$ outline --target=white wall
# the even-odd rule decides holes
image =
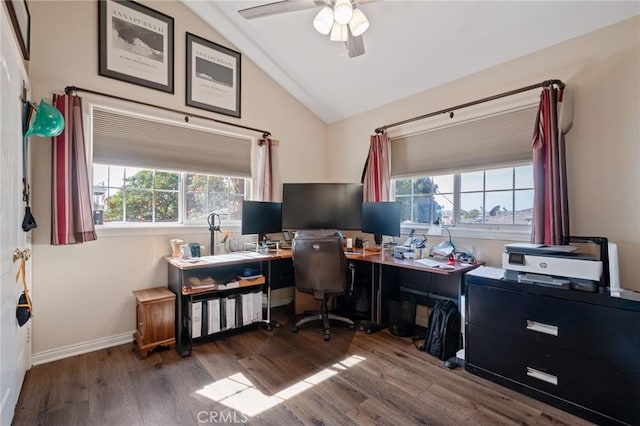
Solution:
[[[33,277],[35,310],[33,350],[35,360],[47,360],[63,347],[65,355],[85,348],[84,343],[117,336],[125,340],[127,333],[135,329],[135,307],[131,290],[166,285],[167,265],[160,259],[170,253],[168,239],[178,237],[209,246],[209,232],[203,228],[199,234],[168,233],[163,235],[107,236],[86,244],[62,247],[50,246],[50,149],[48,140],[38,139],[33,141],[33,208],[39,227],[33,231]],[[98,1],[39,1],[30,3],[32,26],[32,58],[30,67],[34,98],[50,100],[53,93],[61,93],[66,85],[72,85],[186,111],[190,109],[185,106],[185,32],[189,31],[214,42],[235,48],[178,2],[143,2],[175,19],[175,94],[171,95],[98,75]],[[191,108],[194,113],[271,131],[274,138],[279,140],[280,163],[288,165],[281,170],[282,181],[306,181],[325,178],[325,155],[326,125],[261,71],[247,57],[242,57],[242,120]]]
[[[567,137],[568,177],[571,229],[573,235],[604,236],[619,244],[621,283],[623,287],[640,290],[640,263],[636,258],[640,250],[640,20],[636,17],[618,24],[503,64],[329,126],[327,150],[331,162],[327,162],[328,172],[336,181],[351,181],[359,179],[369,146],[369,137],[377,127],[453,106],[550,79],[562,79],[575,97],[575,123]],[[505,241],[465,239],[463,243],[473,245],[480,259],[491,265],[500,265],[500,257]]]

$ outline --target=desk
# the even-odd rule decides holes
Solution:
[[[251,290],[263,289],[263,285],[267,285],[267,301],[266,318],[255,322],[262,322],[269,331],[274,326],[279,327],[279,324],[271,321],[271,261],[292,256],[291,252],[286,250],[271,250],[266,254],[254,252],[237,252],[223,255],[205,256],[199,258],[185,259],[168,257],[164,258],[169,263],[168,278],[168,287],[176,296],[175,323],[176,349],[181,356],[191,355],[192,337],[190,330],[190,316],[189,307],[191,303],[238,294]],[[190,278],[198,278],[222,273],[234,275],[234,270],[239,266],[252,267],[260,270],[261,274],[266,276],[266,281],[244,282],[234,288],[220,289],[213,287],[193,287],[188,284]]]
[[[412,259],[398,259],[394,257],[392,252],[383,252],[372,254],[368,253],[354,260],[358,260],[371,263],[372,271],[372,295],[377,295],[371,298],[372,306],[372,322],[375,326],[366,330],[368,332],[376,331],[384,327],[386,323],[386,310],[382,302],[385,298],[384,289],[427,296],[437,300],[443,297],[416,289],[405,288],[399,280],[398,273],[404,271],[415,271],[419,273],[427,273],[431,276],[444,277],[455,282],[456,287],[454,293],[459,309],[462,310],[461,303],[461,298],[464,288],[464,273],[479,267],[482,263],[475,264],[461,263],[457,262],[453,265],[453,269],[443,269],[427,266]],[[390,279],[385,279],[385,266],[388,267],[386,271],[388,276],[394,274]],[[375,271],[375,265],[378,265],[378,272]],[[374,300],[377,300],[377,306],[374,305]],[[444,260],[441,264],[447,264]],[[377,292],[375,290],[377,280]]]
[[[253,266],[260,269],[261,273],[266,275],[267,297],[266,319],[261,320],[269,331],[274,324],[271,320],[271,262],[280,259],[292,258],[291,250],[279,249],[281,250],[270,250],[265,254],[254,252],[237,252],[224,255],[209,256],[193,259],[179,259],[166,257],[169,267],[169,289],[176,294],[176,350],[183,356],[189,355],[191,350],[191,337],[188,327],[188,302],[195,300],[202,300],[243,291],[243,287],[223,290],[190,288],[187,284],[189,278],[213,273],[220,270],[231,269],[240,266]],[[371,322],[377,325],[376,330],[383,328],[386,320],[386,308],[382,302],[385,298],[384,287],[416,293],[420,291],[400,288],[396,279],[385,279],[385,271],[388,276],[390,271],[413,271],[456,279],[455,295],[459,308],[464,274],[480,265],[455,263],[453,270],[447,270],[426,266],[411,259],[396,259],[392,253],[365,251],[361,254],[345,253],[348,260],[370,263],[372,272],[371,289]],[[375,331],[368,328],[368,332]]]

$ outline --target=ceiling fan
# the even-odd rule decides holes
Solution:
[[[368,21],[361,10],[356,7],[361,4],[372,2],[377,0],[281,0],[274,2],[238,10],[239,14],[246,19],[253,19],[280,14],[299,11],[319,7],[323,7],[314,20],[313,24],[317,31],[325,35],[330,34],[330,39],[334,41],[344,41],[350,58],[356,57],[365,53],[362,35],[369,25]]]

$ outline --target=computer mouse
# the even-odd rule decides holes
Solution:
[[[444,366],[450,369],[454,369],[458,367],[458,364],[455,358],[451,358],[449,359],[448,359],[444,362]]]

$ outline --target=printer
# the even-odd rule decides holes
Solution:
[[[600,259],[598,255],[578,253],[578,247],[571,245],[552,245],[521,243],[505,244],[505,251],[502,256],[502,267],[505,271],[505,279],[526,283],[564,289],[569,289],[596,292],[602,284],[605,259]]]

